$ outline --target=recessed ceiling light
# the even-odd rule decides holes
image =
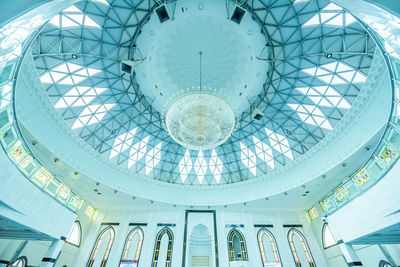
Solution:
[[[331,58],[333,55],[332,53],[327,53],[326,56],[327,59]]]
[[[71,57],[74,59],[78,59],[78,56],[76,54],[72,54]]]

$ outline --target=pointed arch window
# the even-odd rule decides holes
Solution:
[[[326,249],[330,247],[335,246],[337,243],[330,229],[328,224],[326,223],[324,223],[322,230],[322,237],[323,245],[324,249]]]
[[[143,237],[144,237],[142,229],[139,227],[134,227],[129,233],[126,240],[120,262],[120,266],[137,266],[139,261],[142,246],[143,242]],[[132,241],[136,241],[136,243],[132,243]]]
[[[295,262],[295,266],[298,267],[306,266],[308,262],[310,267],[314,267],[316,266],[307,242],[305,238],[301,232],[295,228],[291,228],[288,233],[288,240],[291,250],[293,258]]]
[[[15,267],[24,267],[28,266],[28,261],[26,257],[24,256],[17,258],[16,260],[9,265],[6,266]]]
[[[259,245],[260,252],[263,264],[263,266],[269,266],[280,267],[281,265],[281,260],[276,241],[274,237],[270,231],[265,228],[261,228],[258,232],[257,236]]]
[[[88,262],[87,267],[104,267],[106,266],[110,251],[114,241],[115,236],[115,232],[114,230],[111,226],[107,226],[109,227],[104,228],[99,234],[94,245]],[[101,259],[97,256],[103,256],[104,257],[100,260]],[[108,238],[108,242],[106,241]]]
[[[232,261],[248,261],[247,249],[244,237],[242,233],[238,230],[236,229],[232,229],[228,234],[228,248],[229,260]]]
[[[72,245],[79,247],[81,242],[81,236],[82,234],[81,225],[79,221],[75,221],[71,228],[71,229],[66,239],[66,242]]]
[[[173,234],[171,230],[167,227],[166,227],[162,229],[161,229],[157,235],[155,243],[154,253],[153,258],[152,267],[163,267],[162,264],[164,261],[163,257],[165,253],[162,249],[162,240],[164,235],[166,234],[168,239],[167,246],[166,256],[165,261],[165,267],[171,267],[172,258],[173,238]]]

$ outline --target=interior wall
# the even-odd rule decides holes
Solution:
[[[115,230],[115,240],[106,266],[118,266],[127,235],[133,227],[128,224],[148,224],[140,226],[144,233],[144,239],[138,267],[151,266],[152,261],[156,235],[165,225],[169,225],[174,235],[172,259],[172,266],[182,266],[185,219],[185,208],[160,209],[156,207],[149,210],[141,211],[132,207],[132,209],[113,210],[104,212],[88,225],[89,229],[82,225],[85,237],[80,248],[75,249],[65,245],[56,266],[61,266],[69,261],[68,257],[78,258],[76,262],[70,261],[74,266],[84,266],[87,262],[99,231],[110,223]],[[287,234],[290,228],[283,225],[304,225],[299,228],[306,238],[317,266],[322,267],[328,266],[314,236],[309,223],[295,212],[264,211],[250,211],[243,209],[225,208],[216,209],[216,219],[219,263],[220,267],[230,266],[228,255],[227,235],[234,225],[243,233],[247,245],[248,259],[247,266],[263,266],[257,240],[257,233],[259,229],[255,224],[270,224],[274,226],[269,228],[276,240],[283,266],[294,266],[294,262],[287,239]],[[187,232],[187,243],[190,236]],[[209,216],[208,212],[203,216]]]
[[[379,260],[385,260],[389,262],[392,260],[398,267],[400,264],[400,245],[394,244],[382,244],[381,246],[386,250],[389,257],[382,252],[381,248],[377,245],[372,245],[352,245],[355,252],[364,266],[369,267],[379,267]],[[324,249],[323,245],[322,236],[322,231],[324,223],[319,217],[311,221],[307,215],[305,215],[307,221],[308,220],[314,236],[317,240],[317,244],[322,252],[328,267],[346,267],[348,266],[344,258],[340,249],[337,245]],[[336,229],[341,233],[345,233],[347,229]],[[349,221],[354,218],[348,217],[347,220]],[[322,212],[318,206],[318,212]],[[337,241],[340,239],[335,237]]]

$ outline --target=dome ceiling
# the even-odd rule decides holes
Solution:
[[[218,57],[213,56],[205,66],[209,81],[220,89],[224,87],[240,93],[229,100],[235,105],[236,127],[228,140],[216,148],[202,151],[190,150],[176,143],[169,135],[163,122],[163,107],[174,90],[181,90],[196,79],[197,69],[186,68],[184,61],[196,60],[187,56],[186,50],[199,48],[185,46],[181,47],[167,46],[159,47],[151,64],[143,47],[152,43],[151,36],[159,37],[170,31],[174,39],[187,32],[178,21],[196,10],[195,15],[188,20],[190,25],[202,11],[212,7],[211,1],[166,1],[166,7],[173,20],[157,24],[154,8],[162,4],[149,1],[96,0],[79,2],[63,11],[45,26],[32,45],[36,67],[44,88],[59,114],[72,130],[104,157],[130,171],[170,183],[204,185],[234,183],[270,173],[294,161],[327,136],[352,105],[364,83],[374,54],[375,44],[356,19],[339,7],[324,0],[299,0],[253,1],[241,5],[246,11],[242,25],[226,19],[234,10],[234,2],[220,0],[225,9],[215,13],[215,20],[226,20],[213,28],[212,34],[220,30],[235,39],[235,34],[242,34],[244,39],[230,50],[220,48],[232,46],[211,38],[212,47],[219,45]],[[120,61],[129,59],[135,61],[137,72],[131,76],[120,71]],[[251,68],[243,70],[245,81],[237,77],[238,68],[228,72],[225,67],[235,63],[239,69],[250,63]],[[253,120],[251,114],[254,107],[265,113],[261,120]],[[258,49],[244,52],[246,41]],[[264,49],[258,45],[260,33],[264,39]],[[163,85],[159,92],[149,80]],[[169,51],[177,57],[165,58]],[[256,55],[253,63],[247,58]],[[210,27],[215,21],[209,20]]]

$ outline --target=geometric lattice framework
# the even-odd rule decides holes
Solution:
[[[258,237],[258,241],[260,252],[262,258],[263,266],[268,266],[268,264],[274,263],[278,266],[280,266],[280,262],[281,262],[280,256],[275,239],[271,232],[265,228],[261,228],[258,232],[257,237]]]
[[[158,267],[156,266],[163,267],[157,263],[161,262],[160,261],[160,254],[162,239],[165,233],[166,235],[167,233],[168,242],[167,246],[167,250],[165,262],[165,267],[170,267],[171,265],[172,257],[173,241],[173,234],[171,230],[167,227],[165,227],[159,231],[156,237],[152,265],[154,267]]]
[[[138,2],[133,9],[129,1],[115,0],[110,4],[108,0],[78,2],[49,21],[32,44],[31,49],[42,85],[58,113],[77,135],[105,158],[134,173],[166,182],[194,185],[212,185],[239,182],[273,172],[297,159],[328,135],[351,107],[366,80],[376,46],[373,40],[355,18],[340,7],[325,0],[299,1],[285,0],[268,2],[257,0],[241,3],[248,16],[254,17],[266,39],[266,52],[256,56],[256,60],[268,61],[270,70],[260,94],[248,101],[263,113],[264,117],[259,121],[252,119],[251,110],[247,110],[238,116],[234,132],[225,143],[213,149],[198,151],[188,150],[175,142],[165,130],[160,113],[153,109],[151,102],[143,95],[135,73],[131,75],[120,72],[120,59],[132,59],[141,64],[145,61],[135,43],[147,18],[154,15],[153,9],[159,5],[159,1],[145,0]],[[171,17],[175,14],[174,7],[179,1],[166,4]]]
[[[324,249],[331,247],[337,244],[337,242],[334,237],[330,229],[328,224],[326,223],[324,223],[322,230],[322,241]]]
[[[87,267],[100,266],[106,266],[110,251],[112,247],[114,240],[115,236],[115,232],[114,230],[111,226],[107,226],[109,227],[104,228],[99,234],[94,245],[88,262]],[[103,251],[104,249],[104,254],[101,260],[98,260],[98,259],[97,255],[99,251]],[[103,242],[103,238],[108,238],[108,242]]]
[[[130,264],[137,266],[140,258],[140,255],[143,242],[143,238],[144,238],[142,229],[141,228],[137,226],[132,229],[129,233],[126,240],[120,262],[120,265],[123,264],[129,265]],[[138,242],[133,244],[133,248],[132,245],[132,238],[135,238],[134,240]],[[136,240],[135,236],[138,239]]]
[[[80,223],[78,222],[80,221],[75,221],[66,239],[67,244],[68,243],[76,246],[79,247],[81,242],[81,236],[82,232]]]
[[[315,267],[314,259],[313,258],[307,242],[305,238],[301,232],[295,228],[291,228],[288,232],[288,240],[295,263],[297,267],[305,266],[308,263],[310,267]]]
[[[238,230],[234,228],[229,231],[227,238],[228,248],[229,261],[248,261],[247,250],[247,249],[244,237],[242,233]]]

